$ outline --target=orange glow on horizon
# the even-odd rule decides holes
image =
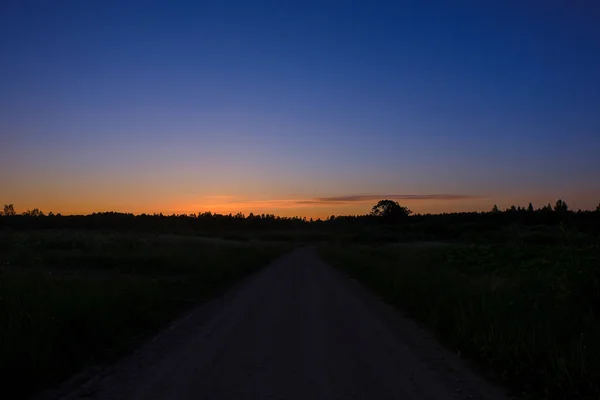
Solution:
[[[277,216],[288,217],[296,216],[317,219],[325,219],[332,215],[363,215],[369,213],[372,206],[378,201],[371,198],[355,200],[343,200],[347,198],[352,199],[359,196],[345,196],[319,199],[307,198],[260,199],[231,195],[209,195],[205,196],[197,196],[197,201],[178,201],[174,199],[160,198],[137,202],[135,198],[120,199],[92,198],[82,201],[61,201],[57,198],[40,201],[40,199],[21,201],[17,199],[4,201],[5,204],[13,203],[18,213],[37,208],[46,213],[52,212],[67,215],[110,211],[139,214],[196,214],[207,212],[222,214],[273,214]],[[498,199],[473,197],[457,199],[436,198],[430,199],[408,199],[396,200],[401,204],[410,208],[414,213],[425,214],[429,213],[489,211],[496,203],[501,210],[514,205],[526,207],[530,200],[525,198],[521,199]],[[568,196],[564,198],[571,209],[594,209],[598,202],[590,196],[587,201],[571,202]],[[553,204],[557,199],[539,197],[531,200],[536,210],[549,202]]]
[[[352,201],[314,201],[302,199],[249,200],[235,200],[234,196],[229,196],[228,201],[218,202],[210,202],[176,206],[173,211],[177,213],[196,213],[208,211],[221,214],[235,214],[239,212],[246,214],[274,214],[278,216],[290,217],[297,216],[316,219],[325,219],[332,215],[363,215],[369,213],[372,207],[377,201],[370,200]],[[467,201],[453,200],[411,200],[399,201],[399,203],[406,205],[415,213],[436,213],[458,211],[482,211],[490,209],[493,205],[488,206],[489,200],[480,198]]]

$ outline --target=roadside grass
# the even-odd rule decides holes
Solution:
[[[171,319],[186,309],[214,295],[234,281],[257,270],[291,247],[287,244],[241,243],[200,241],[191,237],[114,234],[70,231],[39,232],[0,232],[0,373],[5,393],[17,393],[23,398],[59,382],[87,366],[113,361],[130,350],[144,338],[156,332]]]
[[[527,398],[568,399],[600,399],[600,249],[598,245],[584,247],[507,245],[485,246],[452,245],[444,246],[349,246],[341,244],[329,244],[319,247],[323,259],[361,281],[389,302],[403,309],[432,329],[443,343],[471,359],[494,374],[495,378],[512,389],[514,394]]]

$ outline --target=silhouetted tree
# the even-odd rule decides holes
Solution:
[[[532,213],[534,212],[534,208],[531,202],[530,202],[527,209],[527,212]]]
[[[40,217],[44,216],[44,213],[38,209],[36,208],[32,210],[28,210],[22,214],[26,216],[36,217]]]
[[[406,218],[413,212],[406,207],[401,206],[396,202],[392,200],[385,199],[380,201],[372,208],[371,215],[382,218],[387,221],[398,221]]]
[[[596,212],[600,212],[600,203],[599,203],[596,208]]]
[[[562,213],[566,213],[568,210],[568,208],[567,203],[560,199],[558,200],[557,200],[555,205],[554,207],[554,211]]]
[[[9,205],[4,205],[4,207],[2,215],[7,216],[12,216],[16,215],[13,204],[7,204]]]
[[[496,204],[495,204],[492,209],[491,212],[494,213],[498,213],[500,212]]]

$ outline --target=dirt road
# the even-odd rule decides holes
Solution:
[[[320,261],[314,248],[304,248],[292,252],[243,282],[223,296],[199,308],[166,330],[132,356],[83,383],[72,383],[68,393],[58,396],[67,399],[403,399],[407,400],[444,399],[504,399],[502,394],[466,369],[455,354],[442,348],[423,330],[384,304],[358,284]]]

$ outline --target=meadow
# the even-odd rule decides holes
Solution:
[[[265,215],[224,215],[208,213],[163,216],[114,213],[62,216],[33,210],[17,215],[9,204],[0,219],[0,375],[4,389],[27,395],[52,386],[87,367],[106,364],[123,356],[186,310],[218,294],[231,283],[255,271],[293,247],[317,242],[323,259],[361,281],[388,302],[400,308],[435,332],[441,342],[477,364],[478,368],[519,395],[536,399],[600,399],[600,320],[600,207],[595,211],[570,211],[560,199],[553,209],[549,204],[539,209],[515,207],[500,211],[408,216],[410,212],[391,201],[382,201],[394,212],[311,220]]]
[[[72,374],[90,366],[106,364],[119,358],[187,309],[217,294],[233,282],[261,268],[289,248],[289,244],[255,241],[238,242],[227,240],[157,234],[106,233],[74,230],[14,231],[7,230],[0,233],[0,372],[4,393],[18,393],[20,397],[25,397],[68,378]]]
[[[600,399],[600,341],[600,245],[596,244],[573,244],[564,239],[561,245],[534,245],[517,242],[498,244],[403,244],[350,246],[338,243],[322,245],[320,251],[323,259],[362,282],[386,301],[400,308],[435,332],[442,343],[474,362],[494,380],[510,388],[513,394],[533,399]]]

